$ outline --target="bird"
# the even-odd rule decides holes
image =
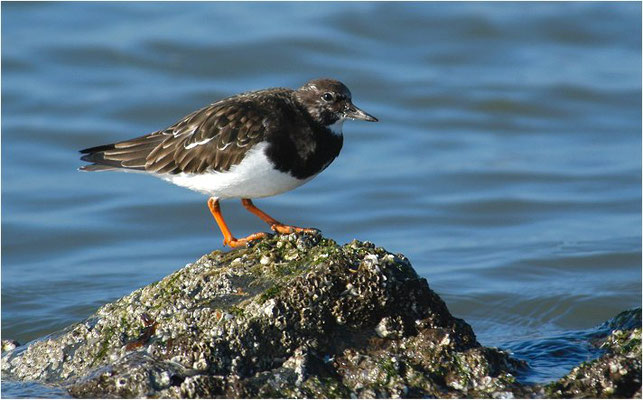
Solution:
[[[215,102],[191,113],[169,127],[135,138],[80,150],[81,160],[90,163],[79,167],[80,171],[130,171],[147,173],[171,183],[208,195],[207,205],[224,237],[223,244],[232,247],[240,247],[267,236],[264,231],[237,238],[231,232],[221,213],[220,200],[239,199],[247,210],[268,224],[272,231],[281,234],[297,232],[318,232],[313,228],[305,228],[283,224],[255,206],[252,200],[281,194],[307,183],[325,169],[339,154],[343,144],[343,123],[347,120],[359,120],[377,122],[377,118],[353,105],[351,91],[340,81],[328,78],[309,80],[297,89],[279,87],[241,93]]]

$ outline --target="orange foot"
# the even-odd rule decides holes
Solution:
[[[261,232],[249,235],[243,238],[238,239],[233,236],[223,218],[220,208],[218,199],[213,197],[208,200],[208,206],[224,237],[223,244],[232,247],[239,247],[247,245],[249,242],[263,238],[269,235],[265,232]]]
[[[261,210],[254,205],[250,199],[244,198],[242,201],[243,206],[249,211],[258,217],[269,225],[270,225],[271,230],[281,234],[289,234],[295,232],[314,233],[318,233],[319,230],[312,228],[304,228],[293,226],[283,224]]]
[[[304,228],[293,226],[286,225],[279,223],[275,223],[270,226],[271,230],[281,234],[289,234],[294,232],[303,233],[318,233],[320,230],[313,228]]]
[[[233,236],[228,237],[224,237],[223,244],[234,248],[237,247],[241,247],[246,245],[250,242],[256,240],[261,239],[269,235],[264,232],[259,232],[247,236],[243,238],[238,239]]]

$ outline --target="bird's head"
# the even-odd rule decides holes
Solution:
[[[363,120],[376,122],[378,119],[356,107],[352,102],[351,92],[344,84],[339,81],[331,79],[316,79],[308,82],[295,91],[295,96],[298,102],[307,110],[309,114],[314,120],[327,127],[342,122],[346,119]]]

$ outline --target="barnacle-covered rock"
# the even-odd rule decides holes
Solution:
[[[547,397],[558,398],[641,398],[641,354],[641,308],[623,312],[604,324],[607,332],[611,332],[607,336],[596,338],[595,345],[605,350],[605,354],[595,360],[581,364],[564,377],[546,387]]]
[[[181,398],[214,397],[332,398],[367,397],[543,397],[543,387],[520,385],[513,377],[527,366],[499,350],[480,346],[469,324],[452,316],[444,303],[415,272],[404,255],[390,253],[368,242],[354,241],[342,246],[317,234],[292,234],[265,238],[246,248],[225,252],[215,251],[162,279],[101,308],[86,320],[54,334],[2,354],[3,378],[23,382],[34,381],[63,387],[74,397],[168,397]]]

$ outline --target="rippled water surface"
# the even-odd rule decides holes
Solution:
[[[201,195],[140,174],[79,173],[78,149],[137,136],[165,127],[205,104],[238,92],[274,86],[297,87],[310,78],[330,75],[348,84],[356,104],[381,119],[378,124],[349,122],[344,125],[345,143],[341,156],[319,177],[295,191],[255,202],[280,220],[318,228],[342,244],[354,238],[375,242],[391,251],[404,253],[447,303],[453,313],[471,323],[482,344],[512,348],[529,360],[531,346],[558,346],[565,332],[590,328],[624,310],[641,304],[641,4],[635,3],[75,3],[2,3],[2,336],[24,343],[84,318],[101,305],[164,276],[221,245],[222,238]],[[240,235],[267,228],[236,201],[226,201],[222,208],[234,232]],[[532,380],[546,380],[561,374],[582,355],[569,362],[562,360],[557,371],[536,368]]]

